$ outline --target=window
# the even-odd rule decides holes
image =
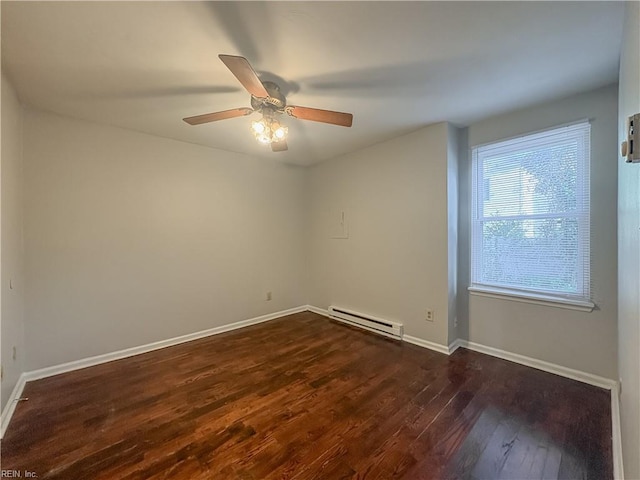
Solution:
[[[473,179],[472,184],[472,280],[470,290],[491,292],[585,306],[590,305],[590,222],[589,203],[590,123],[584,122],[478,147],[472,150]]]

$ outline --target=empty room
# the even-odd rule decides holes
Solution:
[[[66,480],[211,479],[600,480],[640,478],[640,2],[423,2],[1,1],[0,334],[1,380],[0,477]]]

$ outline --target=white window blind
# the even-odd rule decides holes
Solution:
[[[589,190],[590,140],[590,123],[584,122],[478,147],[472,150],[473,179],[472,184],[472,287],[491,287],[525,294],[529,293],[581,301],[590,299],[590,194]]]

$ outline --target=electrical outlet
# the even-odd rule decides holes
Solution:
[[[458,321],[457,317],[454,317],[454,328],[457,328],[458,326]]]
[[[0,380],[4,379],[3,378],[3,368],[4,367],[0,366]]]
[[[425,317],[426,321],[433,322],[434,322],[434,316],[435,318],[434,311],[430,309],[427,309],[426,311],[426,315]]]
[[[12,359],[15,360],[16,360],[17,356],[17,351],[16,346],[13,346],[12,355]]]
[[[272,292],[270,291],[268,292],[266,292],[266,296],[265,297],[266,301],[271,301],[272,299]]]

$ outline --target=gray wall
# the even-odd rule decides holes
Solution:
[[[591,154],[591,216],[592,298],[598,307],[591,313],[470,295],[467,290],[470,277],[468,260],[470,220],[470,171],[471,163],[469,149],[460,166],[460,227],[459,316],[461,335],[470,341],[612,379],[617,378],[617,242],[616,235],[617,155],[617,86],[613,85],[591,92],[484,120],[470,126],[467,133],[469,147],[547,128],[577,120],[588,118],[592,119]]]
[[[449,289],[447,182],[453,167],[448,162],[450,125],[439,123],[401,137],[396,138],[318,165],[310,169],[309,241],[310,245],[310,304],[323,308],[336,305],[404,323],[406,334],[442,345],[448,345]],[[342,210],[346,213],[348,239],[333,238]],[[424,319],[427,308],[435,310],[435,320],[432,324]]]
[[[0,320],[1,356],[3,371],[1,386],[1,405],[3,409],[20,375],[24,370],[25,349],[24,344],[24,327],[23,306],[24,302],[23,249],[22,234],[23,230],[22,169],[22,110],[14,90],[3,74],[1,96],[1,197],[0,292],[1,314]],[[13,347],[16,347],[16,358],[13,358]]]
[[[304,251],[304,170],[298,167],[90,123],[26,109],[24,121],[24,188],[25,208],[26,342],[29,348],[26,369],[32,370],[186,334],[305,304],[306,294],[303,283]],[[273,293],[272,301],[264,300],[267,290]]]
[[[619,163],[618,190],[618,232],[619,324],[618,329],[619,349],[618,353],[620,376],[622,382],[621,403],[621,419],[625,475],[627,479],[640,479],[640,281],[640,164],[626,164],[620,158]],[[640,2],[628,2],[626,6],[627,10],[620,69],[619,98],[619,138],[621,142],[624,138],[626,117],[640,112]]]
[[[458,203],[459,193],[459,156],[461,141],[460,130],[449,124],[447,136],[447,225],[448,245],[447,249],[448,267],[448,335],[447,344],[449,345],[459,337],[457,322],[458,245],[458,237],[459,207]]]

